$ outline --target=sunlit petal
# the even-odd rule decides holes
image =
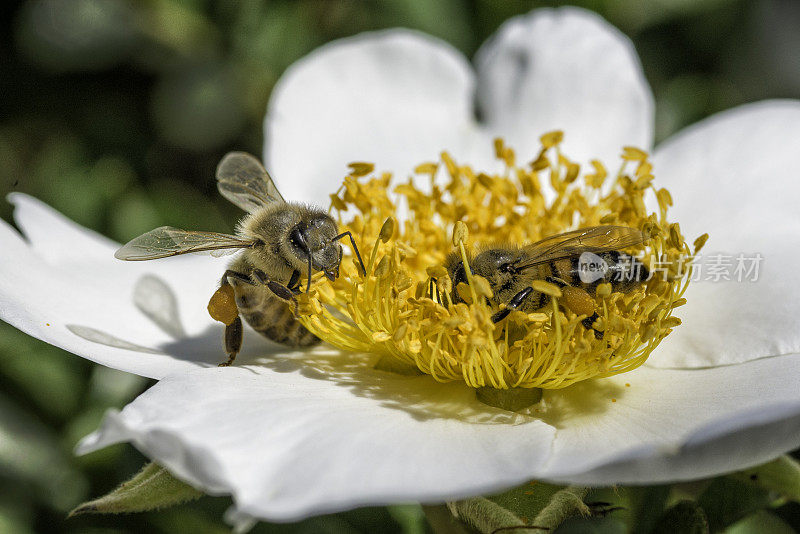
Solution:
[[[636,483],[659,483],[708,477],[765,462],[795,447],[800,440],[800,398],[797,391],[797,374],[800,370],[800,355],[792,354],[738,365],[705,369],[677,370],[644,368],[608,379],[582,383],[563,391],[551,392],[545,399],[554,417],[545,416],[544,420],[556,426],[558,430],[551,463],[546,466],[549,478],[596,485]]]
[[[800,287],[797,283],[797,267],[800,263],[800,219],[797,206],[800,190],[796,169],[800,168],[800,101],[771,101],[740,107],[712,117],[680,133],[659,147],[655,155],[655,171],[660,182],[671,190],[674,201],[673,213],[690,241],[706,231],[711,236],[702,251],[696,274],[698,282],[690,284],[686,297],[689,303],[679,313],[684,322],[653,355],[649,364],[668,367],[700,367],[740,362],[767,356],[800,352]]]
[[[459,383],[439,384],[427,377],[402,377],[369,369],[363,357],[333,353],[295,359],[281,357],[253,367],[195,371],[164,379],[120,413],[110,413],[99,431],[83,440],[79,452],[86,452],[120,441],[129,441],[181,477],[214,493],[232,493],[238,509],[256,517],[285,520],[363,505],[417,500],[437,502],[446,497],[464,497],[522,482],[528,473],[540,467],[547,457],[555,430],[539,420],[489,408],[475,401],[474,391]]]
[[[580,9],[536,10],[525,16],[516,17],[503,24],[495,36],[482,47],[476,57],[478,76],[478,109],[489,130],[494,134],[502,136],[526,158],[534,158],[538,135],[551,130],[565,130],[564,152],[583,164],[596,157],[609,165],[616,161],[622,146],[631,145],[646,149],[651,148],[653,131],[653,97],[632,44],[628,38],[596,14]]]
[[[0,222],[0,247],[4,251],[0,258],[0,318],[32,336],[107,366],[154,378],[160,378],[169,373],[199,366],[213,365],[225,359],[222,344],[222,327],[208,316],[206,305],[217,284],[227,260],[198,255],[146,262],[124,262],[113,258],[116,244],[72,222],[39,201],[16,193],[9,198],[15,205],[15,219],[26,239],[4,222]],[[258,349],[263,352],[266,344],[260,336],[252,334],[245,344],[245,356]]]
[[[328,204],[329,196],[340,184],[350,162],[363,161],[376,163],[379,170],[389,170],[403,181],[420,161],[435,160],[441,150],[447,149],[464,157],[469,154],[478,132],[472,113],[472,96],[474,89],[474,75],[466,59],[450,45],[427,35],[404,29],[364,34],[334,42],[313,52],[290,67],[274,89],[265,121],[265,163],[285,198]],[[484,150],[488,153],[489,143],[484,143]]]

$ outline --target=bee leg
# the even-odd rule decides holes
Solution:
[[[248,275],[229,269],[223,274],[221,281],[221,285],[226,285],[230,283],[228,279],[232,278],[240,282],[246,283],[250,285],[255,285],[252,278]]]
[[[253,277],[260,283],[267,286],[275,295],[283,300],[291,302],[295,305],[293,311],[295,317],[298,317],[298,304],[293,291],[287,286],[269,279],[269,278],[260,268],[253,271]],[[297,283],[299,287],[299,273],[297,277],[298,281]],[[291,277],[294,278],[294,273]]]
[[[435,302],[443,306],[442,296],[437,284],[438,284],[437,278],[431,277],[428,282],[428,297]]]
[[[300,285],[300,273],[298,270],[294,270],[287,285],[287,287],[291,290],[293,294],[298,294],[301,292]]]
[[[241,348],[243,335],[242,319],[238,316],[238,308],[235,309],[236,315],[232,322],[226,325],[224,336],[224,342],[225,350],[228,355],[228,361],[219,364],[220,367],[229,366],[233,363],[237,355]],[[254,284],[253,280],[248,276],[242,273],[229,269],[223,274],[220,284],[221,289],[226,286],[231,287],[231,279],[241,283]],[[212,316],[223,322],[227,323],[227,319],[220,317],[216,317],[213,313]]]
[[[291,289],[285,285],[279,283],[269,279],[269,277],[260,269],[253,270],[253,278],[259,283],[268,287],[275,295],[284,300],[288,300],[295,301],[295,296]]]
[[[560,278],[555,277],[551,276],[549,276],[545,278],[545,282],[546,281],[559,287],[559,288],[563,288],[568,285],[565,281]]]
[[[590,316],[586,318],[582,321],[582,325],[588,330],[590,329],[594,331],[595,338],[599,340],[604,338],[604,332],[593,328],[593,324],[600,316],[595,312]]]
[[[228,354],[228,361],[219,364],[220,367],[230,366],[234,361],[241,348],[243,336],[243,327],[241,319],[238,315],[231,324],[226,326],[224,338],[225,345],[225,349]]]
[[[515,295],[507,304],[505,308],[496,313],[492,317],[492,321],[496,323],[508,316],[511,312],[519,307],[534,289],[531,287],[526,287]]]

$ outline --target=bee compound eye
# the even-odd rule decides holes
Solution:
[[[289,235],[289,239],[292,246],[301,251],[308,254],[309,249],[305,238],[303,234],[303,229],[298,225],[291,230]]]

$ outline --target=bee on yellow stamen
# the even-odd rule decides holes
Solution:
[[[369,163],[354,164],[364,173],[351,173],[332,200],[333,216],[362,243],[373,243],[364,278],[355,264],[343,263],[337,281],[320,280],[309,294],[300,296],[301,321],[314,335],[343,350],[374,352],[442,381],[461,380],[473,388],[562,388],[579,381],[631,371],[642,364],[656,347],[681,321],[672,312],[686,301],[682,298],[691,275],[691,259],[705,240],[699,237],[692,252],[677,225],[668,221],[667,211],[673,200],[667,190],[655,188],[654,170],[646,152],[632,147],[623,148],[621,169],[611,181],[604,165],[595,159],[587,172],[561,152],[562,132],[551,132],[541,136],[542,147],[533,161],[521,164],[512,149],[499,139],[494,142],[495,153],[506,169],[498,175],[463,165],[444,152],[439,162],[421,162],[414,170],[428,187],[419,187],[410,180],[389,191],[390,174],[375,175]],[[561,271],[547,271],[543,258],[561,269],[586,250],[602,258],[629,258],[651,276],[624,285],[605,277],[579,282]],[[528,251],[525,265],[540,265],[523,281],[526,294],[508,289],[481,264],[481,253],[496,250]],[[650,191],[659,205],[656,213],[648,213],[643,197]],[[407,207],[408,218],[397,224],[397,198]],[[543,194],[543,181],[555,192],[551,200]],[[542,256],[542,243],[556,244]],[[602,236],[614,237],[609,245]]]

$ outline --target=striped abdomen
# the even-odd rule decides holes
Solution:
[[[285,301],[277,297],[267,287],[249,285],[242,283],[234,283],[237,306],[241,315],[253,329],[273,341],[292,347],[306,347],[318,344],[320,339],[304,327],[294,316],[291,306]]]
[[[609,251],[596,254],[588,253],[545,263],[534,268],[538,271],[529,275],[526,282],[514,284],[501,298],[507,299],[498,302],[509,302],[515,293],[526,286],[533,280],[542,280],[549,281],[560,287],[569,286],[583,289],[591,295],[595,295],[598,284],[609,283],[614,291],[625,293],[635,288],[649,277],[649,272],[645,265],[631,255],[618,251]],[[518,308],[525,311],[533,311],[548,305],[551,298],[546,294],[532,291]]]
[[[562,280],[573,287],[579,287],[587,290],[590,294],[594,294],[598,285],[602,283],[609,283],[614,291],[627,292],[649,278],[649,271],[638,259],[626,253],[617,251],[607,251],[596,254],[589,252],[552,262],[549,266],[553,276]]]

